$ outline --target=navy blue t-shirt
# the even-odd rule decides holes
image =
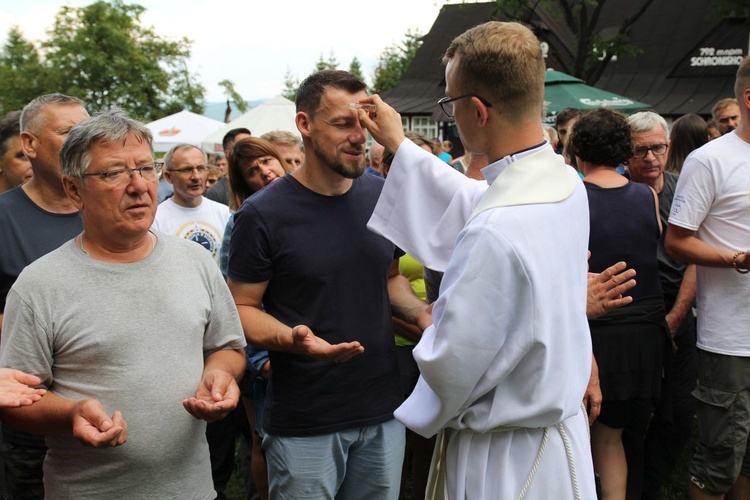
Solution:
[[[49,212],[35,205],[20,186],[0,194],[0,311],[4,311],[7,296],[9,291],[23,269],[34,261],[56,249],[82,232],[83,226],[79,213],[59,214]],[[45,447],[44,436],[30,434],[3,426],[3,437],[6,442],[14,444],[41,448]]]
[[[20,186],[0,194],[0,310],[4,309],[8,292],[22,270],[29,264],[59,247],[82,232],[83,226],[79,213],[59,214],[49,212],[34,204]]]
[[[391,314],[387,291],[388,271],[398,252],[390,241],[368,230],[366,226],[383,186],[383,180],[372,176],[362,176],[354,181],[350,191],[338,196],[325,196],[309,190],[291,175],[287,175],[250,197],[235,215],[235,226],[231,237],[228,275],[232,280],[248,283],[269,282],[263,300],[265,311],[287,326],[306,325],[318,336],[332,344],[358,340],[365,349],[364,353],[344,363],[316,360],[286,352],[270,352],[271,376],[266,406],[264,429],[274,435],[303,436],[327,433],[386,422],[402,401],[394,349]]]

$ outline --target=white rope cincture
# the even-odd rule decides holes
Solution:
[[[580,493],[577,478],[572,450],[569,439],[565,430],[562,422],[555,424],[561,436],[565,450],[569,467],[574,496],[575,500],[580,500]],[[548,439],[549,433],[549,426],[544,431],[541,444],[536,458],[529,475],[517,500],[523,500],[534,476],[544,453]],[[583,414],[585,419],[586,413],[585,408]]]
[[[518,498],[522,500],[525,496],[538,467],[545,450],[548,439],[549,433],[549,428],[545,426],[543,433],[542,441],[534,463],[532,468],[521,492]]]
[[[576,500],[580,500],[580,494],[577,479],[572,451],[568,437],[565,431],[562,423],[559,423],[556,425],[562,437],[568,461],[573,489],[574,493],[574,497]]]

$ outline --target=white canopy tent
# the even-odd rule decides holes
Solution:
[[[155,152],[167,152],[176,144],[187,143],[200,147],[203,139],[209,134],[224,126],[222,122],[184,110],[177,113],[154,121],[145,125],[153,133],[153,144]]]
[[[249,129],[253,136],[257,137],[274,130],[283,130],[299,135],[295,122],[296,108],[293,102],[281,96],[277,96],[261,104],[215,131],[204,137],[201,148],[206,152],[210,153],[223,152],[222,145],[222,140],[225,134],[230,130],[243,127]]]

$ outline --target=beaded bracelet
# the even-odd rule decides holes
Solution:
[[[738,257],[746,253],[745,251],[739,251],[733,255],[732,262],[733,267],[738,273],[742,274],[746,274],[750,273],[750,269],[743,269],[739,267],[738,266]]]

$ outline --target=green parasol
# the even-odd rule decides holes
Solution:
[[[603,90],[585,84],[583,80],[555,70],[547,70],[545,74],[545,89],[544,104],[548,120],[562,110],[566,108],[587,109],[593,109],[601,107],[607,107],[628,114],[638,111],[651,108],[650,105],[640,102]]]

